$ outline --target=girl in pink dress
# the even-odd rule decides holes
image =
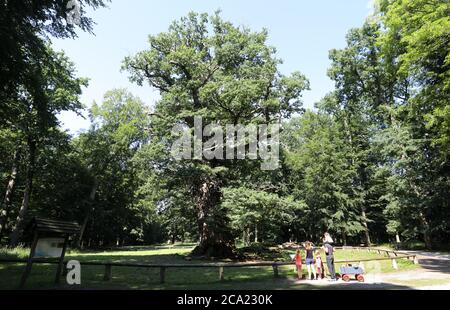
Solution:
[[[300,250],[298,249],[296,252],[295,257],[294,255],[293,261],[295,261],[296,268],[297,272],[297,276],[300,281],[302,278],[302,258]]]
[[[316,276],[316,280],[320,278],[321,279],[323,279],[324,275],[324,271],[322,259],[320,253],[320,251],[316,251],[315,254],[315,260]]]

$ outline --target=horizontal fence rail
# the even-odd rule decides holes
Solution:
[[[155,264],[133,263],[105,262],[99,262],[79,261],[80,265],[89,266],[104,266],[104,274],[103,281],[110,281],[112,278],[112,267],[124,267],[147,268],[160,268],[160,282],[161,284],[165,283],[166,270],[170,268],[218,268],[219,272],[219,280],[224,281],[224,269],[227,268],[260,267],[272,267],[275,278],[279,277],[278,267],[285,266],[292,266],[293,262],[253,262],[231,263],[216,263],[194,264]],[[346,250],[352,250],[374,252],[387,255],[386,257],[365,259],[343,260],[336,260],[334,264],[341,264],[360,263],[374,261],[382,261],[391,260],[394,269],[398,269],[397,262],[398,259],[407,259],[412,261],[416,264],[418,264],[417,255],[391,250],[368,247],[357,247],[345,246],[343,247],[335,247],[335,249]],[[32,264],[59,264],[59,261],[44,259],[34,259]],[[27,259],[10,259],[0,258],[0,263],[27,263]],[[64,261],[64,265],[67,265],[68,261]]]

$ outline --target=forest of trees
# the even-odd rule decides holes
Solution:
[[[51,38],[76,38],[76,26],[65,23],[65,1],[0,1],[0,39],[2,43],[0,58],[0,198],[0,242],[14,247],[23,241],[23,230],[28,219],[34,216],[77,221],[83,227],[77,243],[82,247],[114,246],[183,241],[198,242],[194,255],[231,256],[237,243],[318,240],[328,230],[342,244],[378,243],[396,240],[421,240],[429,249],[449,242],[450,234],[450,2],[446,0],[378,0],[375,11],[361,27],[348,31],[345,48],[329,51],[331,65],[327,74],[336,87],[311,109],[304,109],[301,96],[309,87],[308,78],[299,72],[285,75],[280,72],[275,48],[267,44],[268,32],[251,30],[223,20],[218,13],[212,15],[193,13],[172,23],[166,32],[149,36],[147,49],[124,59],[121,70],[137,85],[148,84],[159,91],[161,97],[152,109],[126,89],[112,89],[105,94],[103,101],[89,107],[90,129],[73,137],[59,127],[58,114],[63,111],[81,112],[86,108],[79,100],[88,79],[75,76],[75,66],[63,53],[52,50]],[[192,127],[195,116],[201,116],[206,123],[257,124],[282,122],[279,170],[261,171],[259,160],[173,160],[169,151],[175,138],[171,130],[176,123]],[[84,14],[87,7],[102,8],[106,2],[99,0],[83,0],[81,31],[93,32],[94,22]]]

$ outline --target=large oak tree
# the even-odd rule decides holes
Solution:
[[[171,129],[177,124],[193,128],[195,116],[202,116],[204,124],[216,123],[223,126],[227,124],[249,124],[276,123],[293,113],[301,111],[301,93],[309,87],[306,78],[298,72],[286,77],[279,72],[278,66],[281,62],[275,55],[275,49],[267,44],[267,31],[254,32],[244,27],[238,27],[221,19],[218,13],[212,15],[192,13],[172,23],[167,32],[149,36],[149,49],[125,59],[124,68],[131,73],[131,80],[141,85],[145,82],[160,91],[161,99],[157,102],[151,127],[153,155],[151,166],[161,177],[166,175],[165,182],[166,195],[161,203],[175,197],[175,191],[185,190],[192,199],[185,204],[191,204],[196,209],[199,238],[200,242],[194,253],[198,255],[224,257],[233,255],[233,244],[225,210],[219,207],[221,203],[221,189],[228,181],[247,175],[253,169],[258,169],[257,162],[248,164],[247,161],[223,160],[196,160],[174,161],[170,155],[170,148],[174,138],[171,134]]]

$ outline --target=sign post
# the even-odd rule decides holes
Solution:
[[[35,253],[36,246],[38,241],[38,234],[36,231],[33,238],[33,241],[31,247],[30,254],[28,258],[26,267],[24,272],[22,275],[20,285],[21,286],[18,287],[23,288],[29,275],[30,274],[33,262],[33,258]]]
[[[31,271],[34,259],[43,258],[58,258],[58,262],[55,280],[55,284],[59,284],[64,263],[64,259],[68,243],[71,236],[79,233],[81,227],[75,222],[68,222],[58,221],[34,217],[28,226],[33,232],[33,241],[31,245],[30,254],[28,258],[26,267],[22,276],[20,283],[20,288],[24,287]]]

